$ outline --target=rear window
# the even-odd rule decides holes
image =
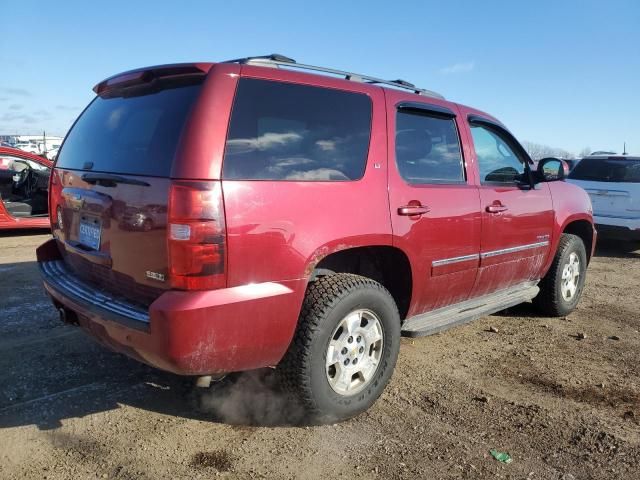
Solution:
[[[371,123],[371,102],[367,95],[316,87],[253,79],[241,79],[237,90],[226,146],[223,167],[224,179],[315,181],[344,181],[360,179],[364,173],[369,143]]]
[[[187,117],[201,88],[201,82],[188,84],[173,82],[151,90],[136,90],[128,94],[108,97],[97,97],[80,117],[68,135],[58,157],[57,167],[70,169],[88,169],[95,171],[166,177],[170,176],[172,164],[180,136]],[[94,165],[87,165],[87,161]]]
[[[617,159],[585,158],[576,165],[569,175],[570,179],[594,181],[607,182],[617,182],[640,183],[640,160],[636,159]]]

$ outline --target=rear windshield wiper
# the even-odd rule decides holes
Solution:
[[[92,184],[98,184],[107,187],[115,187],[118,183],[143,186],[150,186],[149,183],[139,180],[122,176],[104,173],[86,173],[81,176],[82,181]]]

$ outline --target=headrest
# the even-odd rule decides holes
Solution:
[[[432,149],[432,142],[430,132],[423,130],[409,129],[411,130],[402,130],[396,133],[396,150],[398,157],[404,161],[415,161],[427,157],[430,153]]]

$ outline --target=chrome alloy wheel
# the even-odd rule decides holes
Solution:
[[[577,253],[573,252],[570,255],[568,260],[563,267],[562,273],[561,290],[562,296],[565,301],[572,301],[577,293],[580,277],[580,261]]]
[[[346,396],[354,395],[365,388],[373,378],[377,370],[382,355],[384,338],[381,320],[371,310],[359,309],[350,313],[341,320],[330,338],[326,354],[326,376],[331,387],[336,393]]]

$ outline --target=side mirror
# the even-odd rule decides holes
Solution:
[[[536,171],[539,181],[547,182],[561,180],[565,179],[569,172],[569,166],[565,161],[557,158],[550,157],[539,160]]]

